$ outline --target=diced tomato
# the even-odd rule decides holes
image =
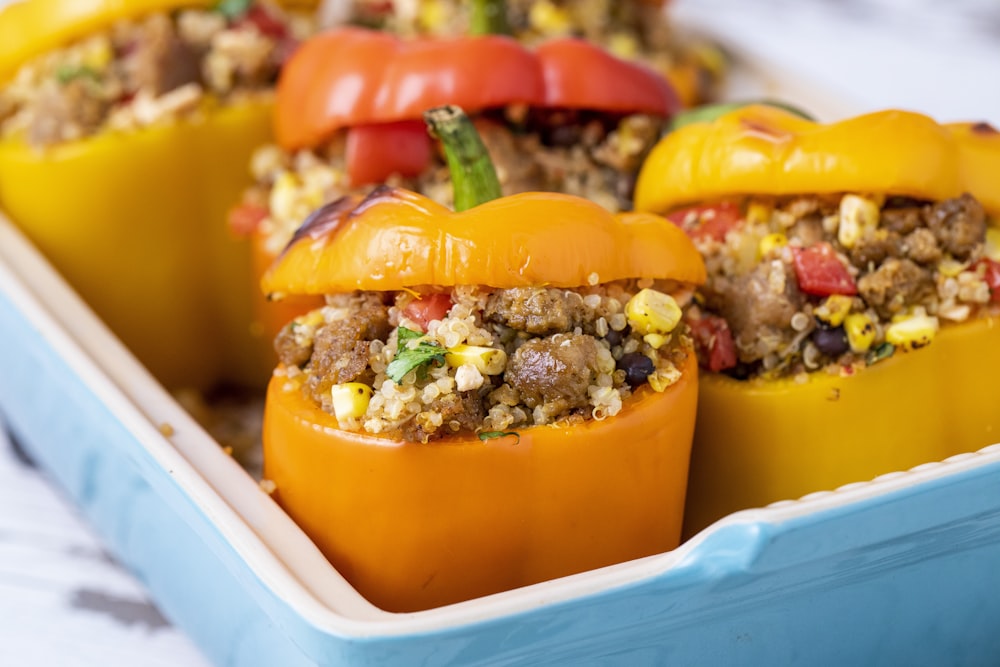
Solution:
[[[264,206],[257,204],[245,202],[231,208],[228,214],[228,225],[232,232],[238,236],[242,237],[249,236],[256,230],[259,225],[268,215],[268,209]]]
[[[280,40],[288,36],[288,30],[286,25],[269,13],[267,9],[259,4],[251,5],[246,14],[240,23],[253,25],[261,34],[275,39]]]
[[[984,279],[990,289],[991,295],[991,301],[994,303],[1000,303],[1000,263],[987,258],[983,258],[977,263],[984,266]]]
[[[689,320],[688,323],[691,329],[697,355],[702,366],[713,372],[717,372],[734,367],[737,363],[737,357],[732,334],[725,319],[711,315],[704,315],[700,318]]]
[[[793,264],[799,287],[803,293],[820,296],[827,296],[835,294],[846,295],[857,295],[857,287],[853,278],[846,267],[829,244],[824,242],[804,248],[793,248]]]
[[[349,179],[352,186],[381,183],[394,173],[409,177],[418,175],[426,169],[432,157],[432,143],[423,121],[401,121],[401,122],[355,126],[348,130],[346,145],[346,160]]]
[[[735,202],[727,201],[695,206],[675,211],[667,215],[667,219],[684,229],[691,238],[695,240],[709,238],[722,242],[729,231],[739,226],[742,221],[742,215],[739,205]]]
[[[450,296],[444,293],[434,293],[415,299],[405,306],[402,314],[407,318],[420,325],[421,329],[425,331],[429,323],[434,320],[440,320],[444,318],[453,305]]]

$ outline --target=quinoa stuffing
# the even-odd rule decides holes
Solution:
[[[645,114],[624,115],[560,110],[529,110],[514,108],[481,114],[476,125],[489,152],[505,195],[531,191],[558,191],[591,199],[611,211],[630,210],[636,174],[644,158],[658,139],[665,120]],[[340,132],[322,147],[289,153],[272,144],[256,150],[250,167],[257,184],[244,195],[244,205],[268,212],[259,225],[270,252],[277,255],[312,211],[347,194],[365,194],[370,186],[350,188],[345,163],[345,131]],[[443,156],[435,156],[433,164],[417,178],[389,177],[387,184],[419,192],[446,206],[452,206],[451,178]]]
[[[687,317],[702,366],[738,378],[806,378],[806,373],[822,370],[845,375],[899,353],[930,345],[941,327],[1000,312],[1000,230],[989,227],[983,206],[969,194],[939,202],[849,193],[836,195],[784,197],[754,197],[702,207],[674,216],[692,237],[707,262],[708,277]]]
[[[286,391],[300,391],[337,419],[341,429],[382,435],[414,442],[425,442],[456,434],[516,434],[517,429],[548,424],[571,424],[614,417],[637,388],[645,384],[660,392],[681,378],[680,368],[690,345],[678,302],[687,303],[687,298],[668,282],[630,280],[572,289],[538,287],[505,289],[465,286],[428,294],[367,292],[328,296],[324,307],[292,320],[276,338],[275,345],[281,363],[275,373],[284,378]]]
[[[215,10],[189,9],[173,12],[156,12],[134,19],[121,20],[102,30],[60,49],[34,58],[23,65],[0,90],[0,137],[23,136],[29,144],[41,148],[90,136],[106,130],[128,130],[191,115],[214,103],[228,104],[271,90],[280,67],[299,41],[312,31],[311,20],[266,2],[221,2]]]

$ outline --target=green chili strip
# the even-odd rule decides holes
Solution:
[[[252,4],[252,0],[220,0],[215,6],[215,10],[227,18],[233,20],[246,14]]]
[[[495,169],[488,152],[472,122],[462,109],[452,104],[427,110],[424,115],[430,134],[441,141],[453,183],[455,211],[462,211],[503,196]]]

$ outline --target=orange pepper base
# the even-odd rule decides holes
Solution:
[[[705,373],[701,376],[697,426],[692,456],[684,530],[686,538],[731,512],[827,490],[978,449],[1000,441],[1000,404],[996,398],[1000,373],[1000,318],[993,317],[944,328],[927,348],[908,353],[902,353],[848,377],[814,374],[802,385],[791,379],[760,383],[739,382],[725,376]]]
[[[406,443],[339,430],[334,418],[318,409],[297,390],[284,390],[285,379],[276,376],[269,386],[264,425],[265,478],[276,483],[275,499],[307,533],[342,575],[375,605],[393,612],[420,611],[669,550],[678,546],[697,396],[697,369],[691,352],[680,381],[660,394],[646,388],[636,393],[616,417],[567,428],[541,426],[520,431],[519,442],[513,435],[481,442],[476,436],[427,444]]]

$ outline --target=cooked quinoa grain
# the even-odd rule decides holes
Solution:
[[[421,442],[457,434],[496,432],[554,423],[573,423],[614,417],[637,388],[645,384],[660,392],[678,380],[690,341],[683,323],[659,332],[655,347],[641,331],[648,323],[624,317],[628,305],[639,296],[654,291],[640,288],[637,281],[621,281],[576,289],[528,288],[500,289],[462,286],[449,290],[447,311],[426,322],[423,297],[413,292],[384,293],[364,292],[327,297],[327,306],[295,319],[280,332],[275,342],[282,364],[276,372],[287,391],[301,391],[336,418],[341,428]],[[654,283],[656,293],[665,295],[678,292],[674,284]],[[609,328],[607,321],[625,318],[620,329]]]

